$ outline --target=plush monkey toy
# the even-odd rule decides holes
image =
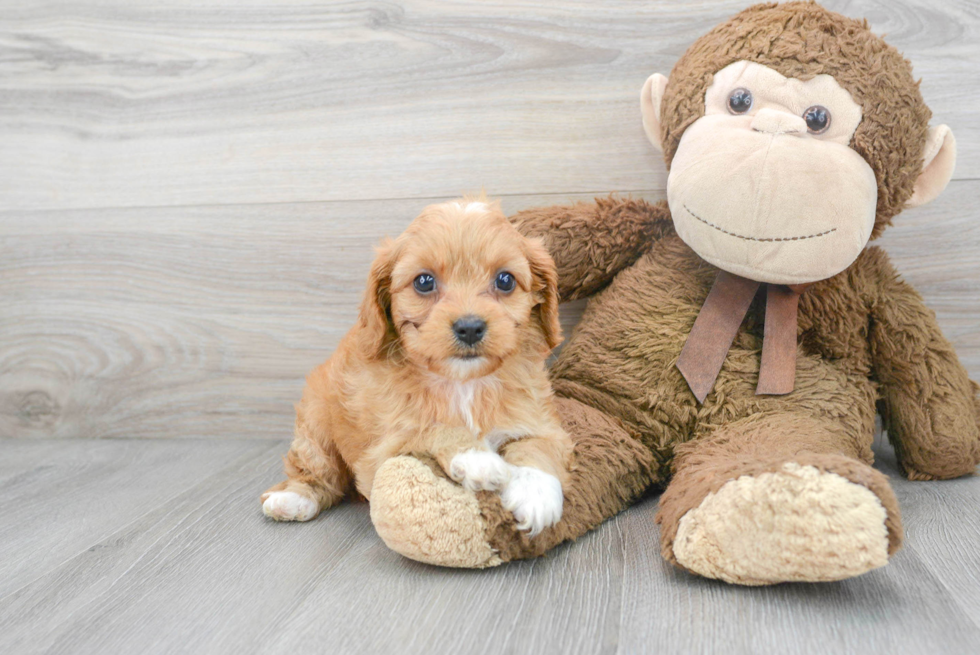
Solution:
[[[977,388],[916,291],[901,280],[882,249],[868,245],[903,208],[928,202],[941,192],[952,175],[956,144],[947,126],[928,127],[930,115],[906,60],[859,21],[837,15],[809,2],[751,7],[694,42],[668,78],[654,74],[642,90],[643,127],[669,167],[666,204],[614,199],[521,212],[513,219],[524,233],[544,238],[558,266],[562,299],[591,298],[583,318],[551,371],[563,422],[576,444],[563,520],[533,539],[520,531],[492,492],[471,493],[452,483],[424,454],[390,460],[375,478],[371,510],[376,529],[389,546],[410,558],[448,566],[483,567],[542,554],[562,541],[576,538],[629,505],[648,488],[666,485],[658,513],[662,554],[668,561],[700,575],[746,585],[844,579],[884,565],[903,542],[899,507],[886,477],[871,467],[876,409],[880,410],[903,471],[914,481],[950,478],[972,473],[980,459]]]

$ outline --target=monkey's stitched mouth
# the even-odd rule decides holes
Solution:
[[[823,232],[803,236],[785,237],[762,238],[743,235],[732,232],[710,222],[691,211],[686,204],[681,203],[685,210],[693,217],[699,221],[721,232],[741,239],[762,242],[775,242],[792,241],[808,239],[819,237],[835,232],[838,228],[832,228]]]

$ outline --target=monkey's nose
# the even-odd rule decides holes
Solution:
[[[453,330],[457,340],[471,347],[482,340],[486,332],[486,322],[475,316],[464,316],[453,323]]]
[[[753,130],[770,134],[806,134],[807,126],[803,118],[786,112],[768,108],[763,108],[757,112],[750,125]]]

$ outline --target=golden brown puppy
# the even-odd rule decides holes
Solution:
[[[560,520],[571,441],[560,425],[543,362],[560,340],[556,267],[541,243],[522,237],[495,204],[466,200],[428,206],[400,237],[381,246],[371,269],[358,323],[344,338],[331,358],[311,373],[296,414],[295,437],[284,463],[288,478],[261,495],[265,514],[276,520],[309,520],[344,497],[352,484],[369,500],[375,472],[387,458],[410,453],[430,453],[453,479],[472,490],[495,490],[523,528],[533,535]]]

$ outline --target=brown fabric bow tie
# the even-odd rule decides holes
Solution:
[[[739,328],[761,283],[723,271],[719,271],[676,364],[699,403],[703,403],[713,386]],[[797,336],[797,314],[799,299],[808,284],[791,286],[767,284],[767,295],[762,356],[756,394],[781,395],[790,393],[794,389],[796,364]]]

